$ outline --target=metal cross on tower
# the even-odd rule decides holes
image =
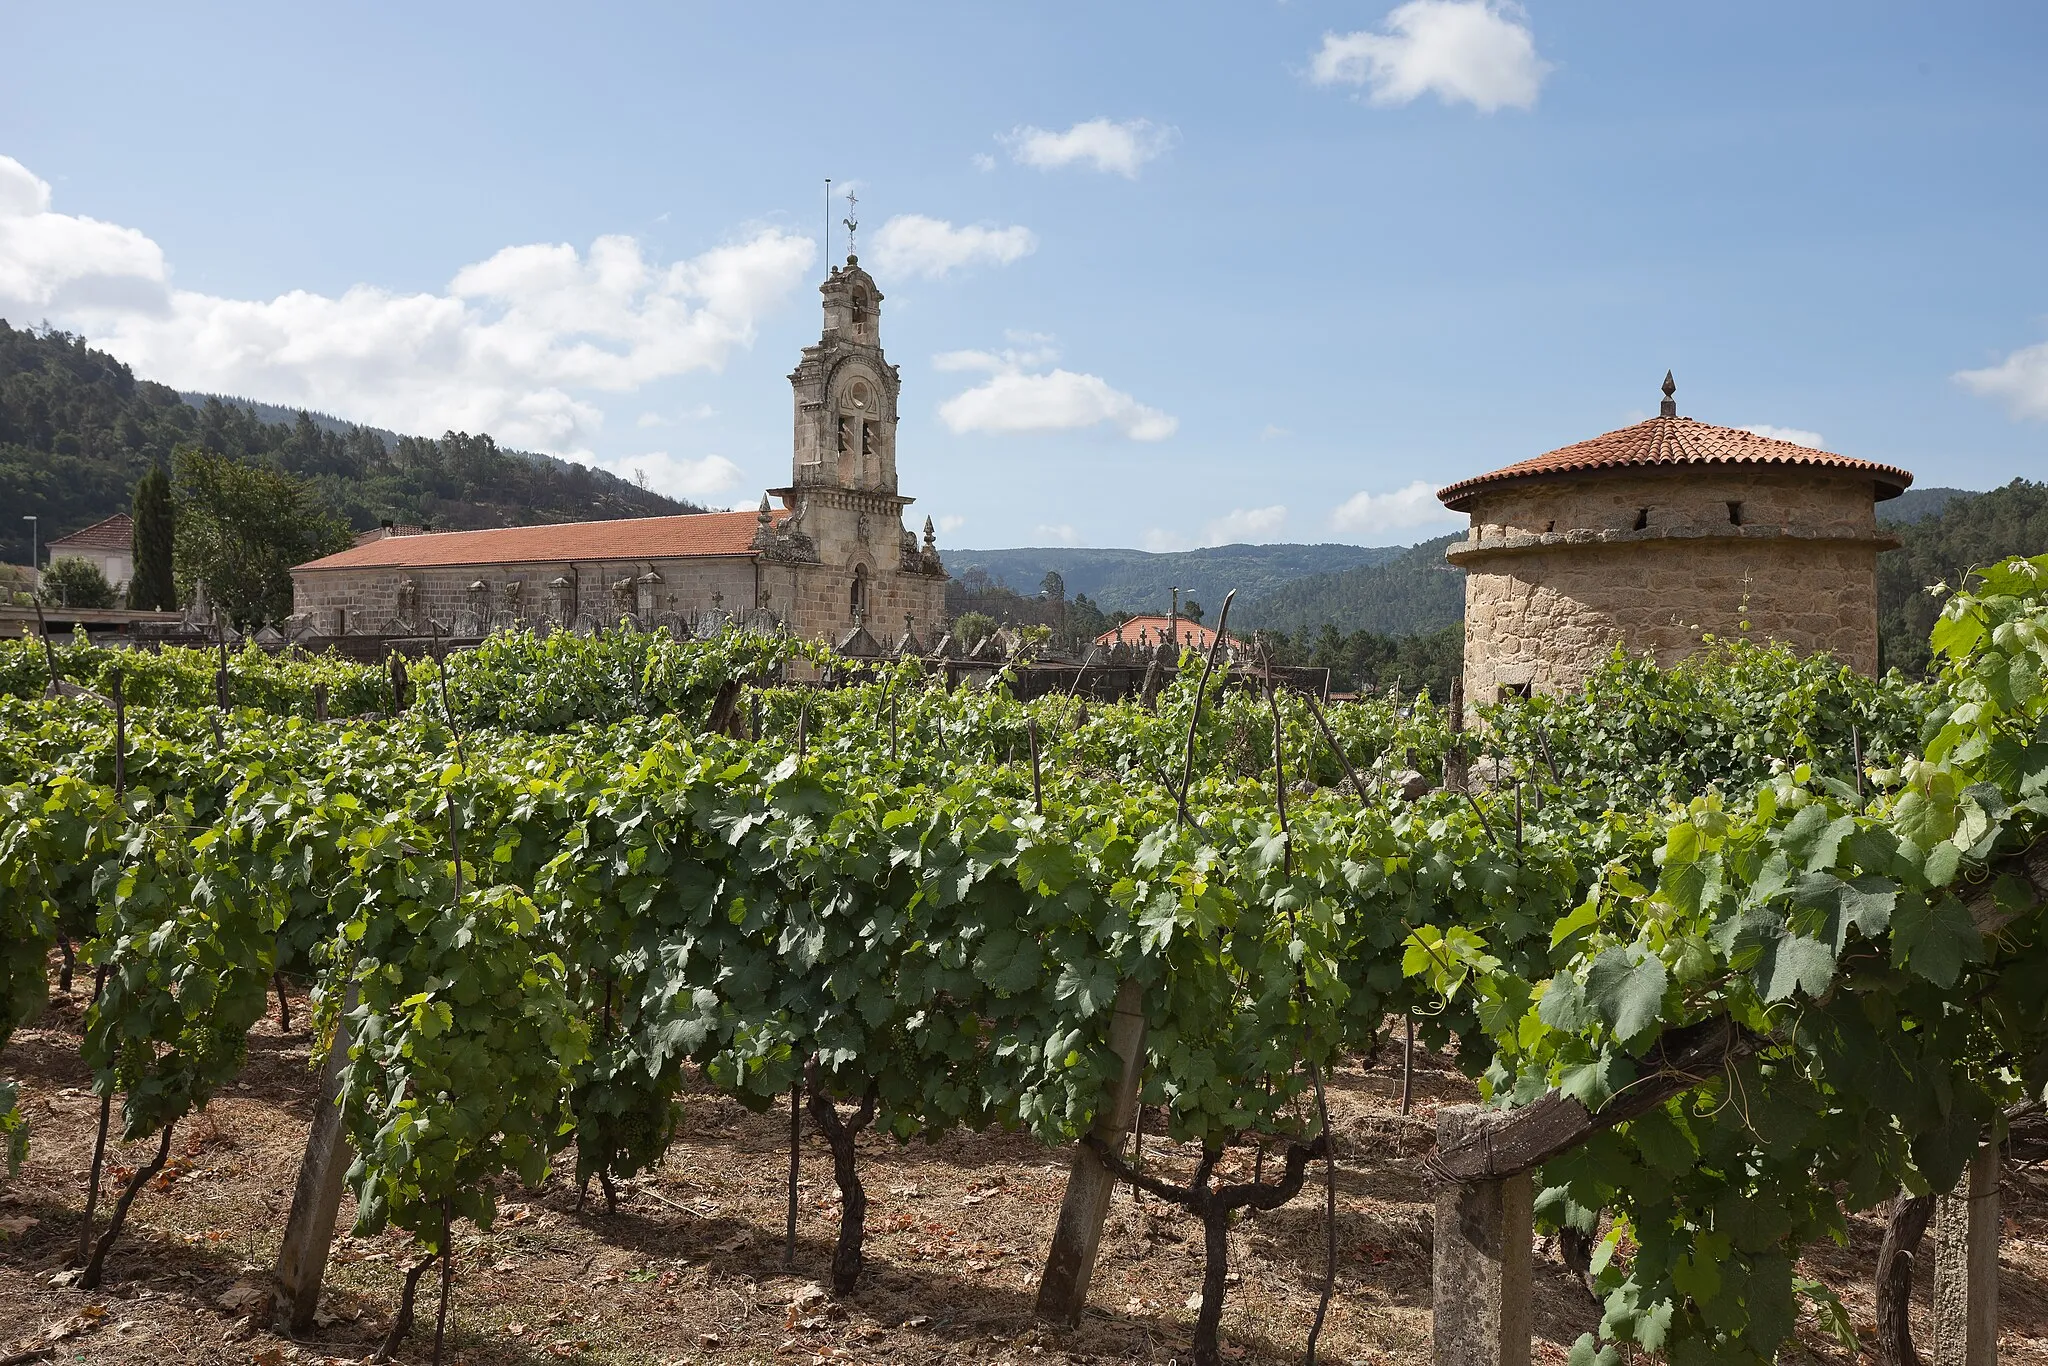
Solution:
[[[858,221],[854,215],[857,208],[857,198],[854,190],[848,189],[846,196],[849,208],[848,216],[841,221],[848,231],[848,254],[850,259],[857,255],[855,236],[858,228]]]

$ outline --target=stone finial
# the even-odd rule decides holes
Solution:
[[[765,528],[770,525],[772,517],[768,495],[764,492],[760,502],[757,519],[760,526]]]
[[[1660,417],[1676,417],[1677,413],[1674,394],[1676,387],[1672,372],[1668,370],[1661,387],[1664,397],[1660,406]]]
[[[932,518],[927,516],[924,526],[924,545],[929,549],[935,545],[935,533]]]

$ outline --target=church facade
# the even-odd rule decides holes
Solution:
[[[903,521],[912,499],[899,494],[896,441],[900,377],[879,344],[881,292],[852,255],[823,282],[823,332],[792,373],[794,429],[791,483],[765,492],[757,510],[453,532],[371,534],[352,548],[293,568],[295,616],[322,635],[412,635],[438,628],[462,637],[517,626],[595,629],[629,618],[641,626],[683,629],[732,618],[838,644],[864,628],[876,642],[936,638],[944,629],[945,572],[929,517],[919,538]]]

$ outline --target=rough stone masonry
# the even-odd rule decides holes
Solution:
[[[1876,525],[1875,503],[1901,493],[1913,476],[1897,469],[1677,416],[1669,375],[1660,417],[1453,485],[1438,493],[1447,506],[1470,515],[1468,536],[1447,548],[1447,560],[1466,571],[1464,694],[1473,704],[1517,693],[1555,693],[1576,688],[1619,645],[1670,666],[1713,638],[1743,635],[1781,641],[1802,652],[1829,652],[1865,674],[1877,669],[1876,556],[1898,542]]]

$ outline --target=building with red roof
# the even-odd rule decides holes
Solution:
[[[1173,617],[1162,614],[1149,614],[1132,617],[1104,632],[1095,639],[1095,644],[1107,647],[1122,643],[1135,647],[1153,646],[1175,639],[1185,648],[1206,652],[1215,640],[1215,631],[1185,617]]]
[[[1673,378],[1667,373],[1658,417],[1446,486],[1437,496],[1470,519],[1468,535],[1445,552],[1466,574],[1464,680],[1468,700],[1574,689],[1619,643],[1669,664],[1697,650],[1708,635],[1748,634],[1783,641],[1805,652],[1828,651],[1867,674],[1877,671],[1876,556],[1897,543],[1877,527],[1874,505],[1911,485],[1909,471],[1677,415]]]
[[[116,590],[123,590],[133,575],[133,520],[130,514],[118,513],[99,522],[44,543],[50,563],[62,558],[78,558],[95,564]]]
[[[349,549],[293,568],[294,610],[331,634],[411,634],[437,626],[467,635],[514,624],[593,628],[630,618],[642,625],[685,625],[719,611],[810,637],[842,641],[864,626],[878,639],[942,634],[946,577],[929,517],[921,540],[903,524],[903,510],[915,500],[898,494],[896,451],[899,379],[879,345],[880,291],[851,254],[823,283],[824,329],[791,376],[796,410],[791,483],[765,493],[757,510],[444,532],[394,528],[359,536]]]

